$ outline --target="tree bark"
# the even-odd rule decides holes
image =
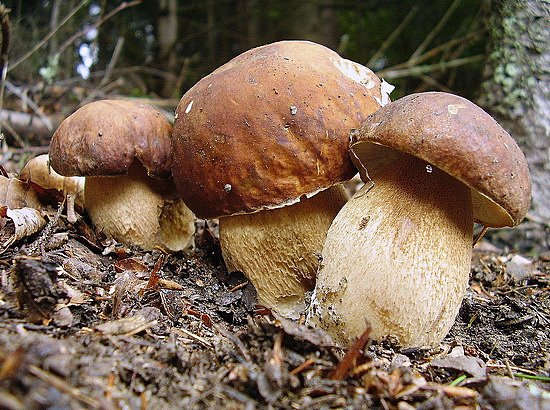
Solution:
[[[548,98],[550,91],[549,66],[550,68],[550,38],[548,34],[548,23],[550,15],[550,8],[547,0],[493,0],[491,14],[489,19],[490,47],[486,71],[486,78],[481,88],[481,96],[478,102],[493,115],[516,140],[524,152],[529,163],[533,186],[532,194],[533,198],[530,214],[534,220],[550,225],[550,102]]]
[[[159,53],[160,61],[164,62],[164,69],[176,75],[178,70],[178,60],[176,51],[174,48],[178,38],[178,27],[177,4],[177,0],[159,0],[158,4],[159,10],[159,15],[157,21],[157,37],[159,45]],[[175,90],[175,84],[171,81],[165,81],[162,88],[161,95],[164,97],[172,97],[175,91],[179,93],[179,90]]]

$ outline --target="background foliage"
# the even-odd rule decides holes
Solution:
[[[10,62],[16,62],[38,44],[39,48],[9,72],[9,80],[32,88],[53,86],[68,87],[86,83],[76,70],[82,63],[82,47],[91,52],[90,77],[86,84],[102,82],[102,87],[109,85],[118,92],[136,96],[147,96],[177,99],[199,79],[234,56],[254,46],[284,39],[307,39],[327,45],[346,57],[369,66],[397,87],[393,98],[412,92],[433,89],[451,91],[473,99],[480,84],[486,46],[485,20],[488,6],[485,0],[400,1],[394,0],[294,0],[278,1],[256,0],[201,0],[189,1],[165,0],[147,0],[130,7],[130,2],[106,0],[89,1],[73,0],[16,0],[3,2],[11,9],[12,45],[9,56]],[[69,44],[64,43],[77,32],[82,32]],[[105,82],[105,73],[111,63],[109,78]],[[100,22],[97,32],[89,27]],[[56,34],[43,41],[54,29]],[[124,8],[111,16],[117,8]],[[73,12],[73,17],[63,22]]]

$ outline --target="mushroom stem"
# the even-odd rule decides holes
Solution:
[[[323,258],[309,313],[309,321],[316,322],[331,333],[335,339],[345,345],[365,331],[365,318],[372,327],[372,337],[378,339],[390,334],[396,336],[403,346],[415,346],[432,345],[441,341],[453,324],[467,285],[470,267],[473,220],[470,189],[449,175],[409,155],[401,155],[394,163],[374,178],[375,184],[370,190],[361,190],[344,206],[331,225],[323,250]]]
[[[308,199],[304,196],[298,203],[280,208],[261,211],[256,213],[224,217],[219,220],[221,249],[228,271],[242,271],[256,288],[259,303],[273,309],[285,317],[298,318],[305,310],[305,292],[313,288],[319,263],[319,256],[330,224],[347,199],[347,195],[342,185],[338,184],[323,191]]]
[[[148,176],[144,167],[136,160],[125,175],[106,177],[98,176],[85,178],[85,206],[90,217],[95,226],[118,241],[137,245],[144,249],[152,249],[159,246],[171,251],[188,250],[193,247],[194,217],[192,213],[175,193],[175,188],[172,179],[157,179]]]

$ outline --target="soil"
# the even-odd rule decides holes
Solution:
[[[470,284],[452,331],[438,347],[403,349],[390,339],[376,342],[368,339],[368,330],[355,345],[341,349],[323,332],[282,318],[255,304],[255,291],[241,273],[228,273],[223,264],[213,222],[197,221],[196,252],[168,254],[157,251],[145,252],[120,245],[96,234],[83,216],[74,225],[52,208],[45,229],[12,245],[0,255],[1,278],[0,301],[0,409],[72,409],[89,408],[126,409],[205,408],[252,409],[256,408],[325,409],[335,408],[426,409],[455,408],[512,409],[550,409],[550,357],[549,353],[550,303],[550,252],[548,246],[550,232],[547,226],[529,222],[516,230],[490,234],[474,248]]]

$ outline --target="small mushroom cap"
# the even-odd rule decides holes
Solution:
[[[388,98],[377,76],[367,68],[345,59],[326,47],[306,41],[282,41],[252,49],[236,57],[195,84],[182,98],[177,108],[173,141],[173,174],[176,185],[184,201],[199,218],[212,218],[235,214],[253,213],[260,210],[280,207],[297,202],[302,195],[310,196],[337,183],[351,178],[356,172],[347,154],[350,130],[359,126],[366,116],[380,107]]]
[[[124,175],[136,159],[142,163],[150,176],[166,177],[170,176],[170,158],[172,126],[159,111],[148,105],[124,100],[101,100],[86,104],[64,120],[53,135],[50,146],[50,160],[52,168],[63,176],[99,176]]]
[[[369,175],[376,175],[395,158],[399,151],[415,156],[444,171],[469,187],[472,193],[474,218],[477,222],[493,227],[514,226],[520,223],[526,214],[530,204],[531,183],[526,159],[514,140],[492,117],[475,104],[459,96],[441,92],[426,92],[407,96],[390,103],[368,117],[361,127],[351,135],[350,153],[364,180],[369,180]]]

